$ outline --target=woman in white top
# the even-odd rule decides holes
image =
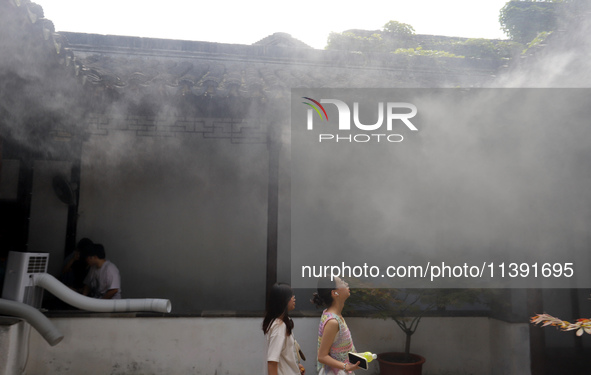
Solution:
[[[266,308],[262,328],[266,338],[267,348],[267,371],[268,375],[303,375],[305,371],[303,367],[298,364],[298,352],[295,340],[293,334],[294,323],[289,316],[289,312],[295,308],[295,297],[291,288],[288,284],[282,283],[277,283],[272,286]]]

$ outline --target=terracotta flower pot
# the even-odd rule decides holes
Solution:
[[[410,357],[416,361],[410,363],[396,362],[396,358],[404,358],[404,353],[394,352],[379,353],[377,359],[378,360],[380,369],[380,375],[422,375],[422,366],[426,359],[419,355],[410,353]]]

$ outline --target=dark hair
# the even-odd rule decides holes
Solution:
[[[86,258],[87,257],[96,256],[100,259],[105,259],[106,255],[105,254],[104,246],[101,244],[93,244],[93,246],[89,246],[85,251]]]
[[[337,289],[336,282],[334,279],[326,278],[320,278],[318,281],[317,293],[313,293],[313,297],[310,302],[314,303],[317,307],[330,307],[333,302],[332,293],[331,295],[332,290]]]
[[[272,287],[266,305],[265,315],[262,326],[262,330],[266,334],[269,330],[272,324],[277,318],[281,317],[286,326],[286,332],[288,336],[291,334],[294,324],[288,314],[288,304],[293,295],[293,291],[289,284],[283,283],[275,283]]]
[[[83,254],[85,254],[88,250],[89,249],[94,246],[94,243],[88,238],[83,238],[79,240],[76,246],[76,249],[80,251]]]

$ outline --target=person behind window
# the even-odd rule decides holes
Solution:
[[[78,292],[82,292],[84,287],[84,280],[88,272],[88,266],[85,260],[85,253],[95,244],[88,238],[83,238],[78,241],[75,250],[64,259],[64,266],[62,270],[61,281],[70,288]]]
[[[95,244],[87,250],[85,255],[86,261],[89,266],[89,270],[84,282],[84,287],[83,294],[94,298],[105,299],[121,299],[121,287],[120,274],[118,269],[113,263],[106,259],[105,251],[103,245],[99,244]]]

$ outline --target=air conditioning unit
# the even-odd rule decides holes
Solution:
[[[43,288],[33,285],[31,275],[39,273],[47,273],[49,254],[45,253],[28,253],[11,251],[8,255],[4,283],[2,293],[2,298],[24,303],[37,308],[41,307],[43,295]]]

